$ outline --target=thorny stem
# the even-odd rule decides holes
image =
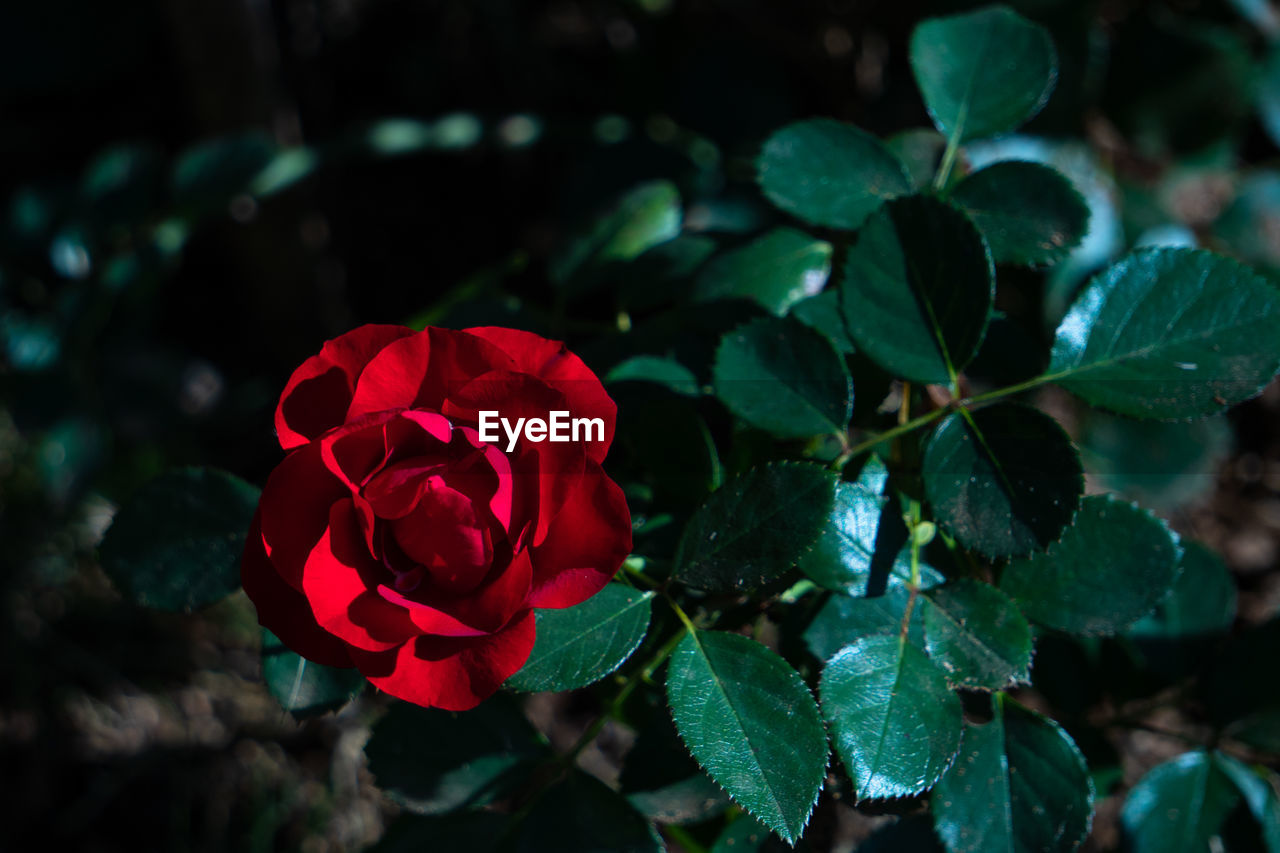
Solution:
[[[1030,390],[1053,381],[1057,376],[1046,374],[1023,382],[977,395],[953,401],[948,405],[902,422],[900,413],[900,424],[851,446],[842,456],[850,459],[881,444],[914,431],[958,409],[966,409],[987,404],[1024,391]]]

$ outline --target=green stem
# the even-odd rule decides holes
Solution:
[[[881,444],[897,437],[911,432],[934,421],[948,413],[948,408],[934,410],[878,434],[851,447],[848,453],[850,459]]]
[[[950,405],[936,409],[900,424],[850,447],[842,457],[847,457],[846,461],[883,443],[927,425],[959,408],[966,409],[987,404],[1052,382],[1064,374],[1045,374],[1020,383],[958,400],[952,401]]]
[[[1052,382],[1064,374],[1044,374],[1022,382],[959,400],[959,405],[970,407],[976,405],[980,405],[1033,389]]]
[[[910,620],[912,615],[920,584],[919,540],[916,532],[920,522],[921,507],[918,501],[912,500],[909,505],[910,564],[911,568],[910,581],[910,591],[900,628],[900,641],[905,642],[908,636]]]
[[[952,135],[949,139],[941,162],[933,183],[933,189],[938,192],[942,192],[948,185],[957,157],[959,149],[959,133]]]

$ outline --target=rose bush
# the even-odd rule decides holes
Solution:
[[[600,468],[614,432],[616,409],[595,375],[560,343],[525,332],[500,328],[449,329],[366,325],[333,340],[293,372],[274,416],[278,438],[287,454],[265,486],[244,554],[241,578],[263,624],[302,656],[319,663],[358,668],[378,689],[420,705],[456,710],[474,707],[524,664],[534,643],[533,608],[564,608],[584,601],[605,586],[631,548],[630,516],[621,490]],[[532,442],[522,437],[510,453],[481,441],[476,426],[480,410],[496,410],[509,419],[546,416],[554,409],[604,421],[604,441]]]

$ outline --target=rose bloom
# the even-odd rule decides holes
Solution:
[[[616,408],[595,375],[562,344],[527,332],[491,327],[462,330],[365,325],[333,340],[296,370],[284,389],[274,418],[279,441],[288,454],[269,477],[248,537],[242,565],[242,585],[257,607],[260,623],[309,661],[357,669],[382,691],[420,705],[461,711],[478,705],[524,664],[535,642],[534,608],[564,608],[580,603],[602,589],[631,549],[631,523],[623,493],[600,467],[614,433]],[[480,410],[497,411],[512,423],[521,417],[547,418],[550,411],[568,411],[573,418],[601,418],[604,424],[604,441],[532,442],[522,436],[510,453],[480,440],[476,427]]]

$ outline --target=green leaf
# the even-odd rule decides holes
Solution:
[[[996,263],[1031,265],[1051,264],[1060,260],[1081,242],[1088,229],[1089,209],[1083,197],[1060,172],[1047,166],[1030,162],[1007,161],[994,164],[966,177],[952,191],[951,198],[968,212],[985,238]]]
[[[1263,278],[1232,260],[1207,252],[1188,249],[1154,249],[1131,254],[1095,278],[1085,287],[1057,330],[1047,377],[1094,405],[1135,417],[1173,419],[1213,414],[1258,394],[1280,367],[1280,340],[1275,331],[1280,322],[1280,292]]]
[[[1128,844],[1126,848],[1134,853],[1202,853],[1210,848],[1211,840],[1217,835],[1229,814],[1240,801],[1240,793],[1210,754],[1201,751],[1187,753],[1154,768],[1141,778],[1129,792],[1121,812],[1121,822]]]
[[[802,636],[814,657],[821,661],[829,660],[836,652],[864,637],[879,635],[899,635],[910,596],[910,587],[896,575],[891,575],[886,589],[882,594],[874,596],[831,595],[818,611]],[[924,628],[920,607],[915,607],[908,628],[908,640],[919,648],[924,649]],[[931,567],[921,566],[922,572],[927,572],[932,582],[941,582],[941,577]]]
[[[828,757],[826,737],[815,701],[799,675],[780,656],[746,637],[722,632],[701,632],[685,636],[671,658],[666,682],[669,705],[679,734],[703,768],[743,807],[793,845],[807,823],[823,783]]]
[[[208,468],[188,468],[168,471],[146,484],[121,507],[105,536],[100,551],[102,567],[125,596],[142,605],[167,611],[189,611],[214,603],[240,587],[240,563],[246,538],[260,494],[259,489],[224,471]]]
[[[1144,510],[1108,496],[1092,496],[1083,500],[1074,521],[1058,543],[1028,558],[1012,561],[1004,570],[999,587],[1016,601],[1031,620],[1063,631],[1092,635],[1117,633],[1152,611],[1177,577],[1180,552],[1176,537],[1164,522]]]
[[[790,316],[827,336],[839,352],[844,355],[852,354],[855,348],[847,333],[840,308],[838,290],[826,290],[821,293],[795,303],[789,312]]]
[[[563,781],[542,793],[524,824],[515,848],[516,853],[544,853],[549,850],[564,853],[662,853],[664,846],[654,827],[632,808],[624,798],[597,779],[582,772],[574,771]]]
[[[1264,843],[1268,853],[1280,853],[1280,775],[1262,766],[1250,766],[1221,752],[1215,752],[1214,757],[1216,765],[1235,785],[1260,827]]]
[[[1055,722],[1002,696],[996,696],[993,720],[981,725],[966,725],[962,752],[932,794],[931,804],[936,830],[950,853],[1069,853],[1077,848],[1089,831],[1092,816],[1093,790],[1086,762],[1073,741]]]
[[[682,395],[694,397],[701,395],[701,389],[694,374],[674,359],[643,355],[630,358],[613,367],[604,378],[606,384],[628,381],[640,381],[654,383]]]
[[[331,667],[306,660],[290,650],[270,631],[262,629],[262,673],[268,690],[284,709],[301,718],[325,712],[342,706],[359,694],[366,682],[364,676],[357,670]]]
[[[738,328],[723,337],[716,354],[713,377],[716,394],[734,414],[751,424],[782,438],[805,438],[822,434],[842,433],[852,413],[853,397],[852,381],[844,361],[827,337],[793,319],[761,318]]]
[[[1057,79],[1057,55],[1052,39],[1047,31],[1004,6],[993,6],[968,13],[926,20],[915,29],[910,42],[910,63],[931,119],[942,133],[959,142],[993,136],[1014,129],[1037,114],[1048,101]]]
[[[1028,406],[1005,403],[971,412],[962,409],[941,421],[930,438],[924,454],[922,476],[926,494],[939,524],[963,544],[994,558],[1026,555],[1058,539],[1077,509],[1084,488],[1081,463],[1069,437],[1052,417]]]
[[[653,593],[641,591],[612,582],[594,596],[573,607],[561,609],[541,609],[536,611],[536,640],[529,658],[521,670],[507,680],[506,686],[522,691],[567,691],[587,686],[614,671],[626,661],[641,643],[649,625]]]
[[[654,181],[637,186],[617,200],[611,209],[572,239],[568,245],[551,260],[549,272],[553,285],[573,295],[578,295],[603,281],[603,274],[616,264],[632,260],[651,248],[675,237],[680,231],[682,220],[681,200],[677,188],[668,181]]]
[[[823,714],[831,729],[837,751],[855,785],[859,799],[911,796],[928,789],[940,778],[959,749],[962,727],[961,705],[942,673],[919,648],[896,636],[874,636],[858,640],[835,655],[824,667],[819,688]]]
[[[926,591],[921,603],[928,654],[946,672],[953,686],[971,689],[997,690],[1020,683],[1028,683],[1032,651],[1032,638],[1029,624],[1011,600],[989,584],[973,580],[960,579]]]
[[[765,196],[779,208],[813,225],[845,229],[856,229],[874,209],[885,200],[909,193],[912,186],[902,164],[877,138],[852,125],[829,119],[812,119],[791,124],[775,132],[766,142],[757,161],[759,181]]]
[[[750,299],[777,316],[784,315],[792,305],[821,291],[830,274],[832,246],[798,230],[783,227],[774,229],[746,245],[718,256],[703,267],[696,280],[693,293],[694,300],[704,302],[725,299]]]
[[[785,573],[819,537],[835,500],[836,475],[816,464],[783,462],[757,467],[733,479],[710,497],[686,525],[677,553],[674,578],[696,588],[717,591],[738,591],[756,587]]]
[[[994,276],[990,256],[978,230],[963,212],[933,197],[917,196],[890,201],[869,218],[848,253],[840,288],[842,308],[849,336],[857,348],[890,373],[914,381],[948,385],[975,353],[984,336],[994,298]]]
[[[834,503],[828,520],[814,547],[800,558],[799,568],[820,586],[854,595],[865,594],[875,552],[881,514],[887,500],[884,492],[888,479],[888,470],[878,457],[870,456],[855,482],[840,481],[836,487]]]
[[[548,752],[543,742],[508,695],[498,694],[464,714],[424,708],[397,701],[374,726],[365,750],[370,770],[378,784],[398,805],[421,814],[438,814],[483,806],[504,795]]]

